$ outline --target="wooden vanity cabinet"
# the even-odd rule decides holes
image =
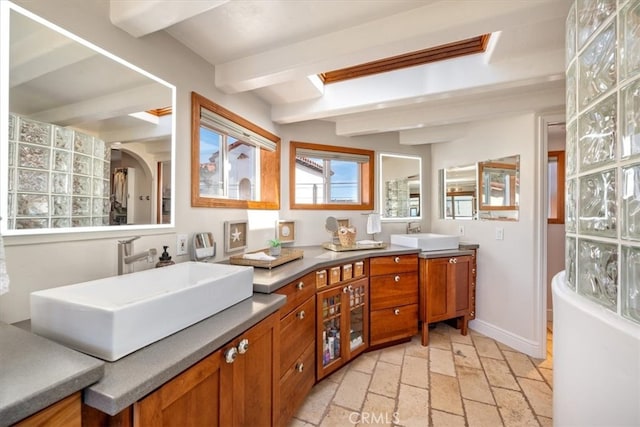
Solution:
[[[279,313],[274,313],[217,351],[208,356],[133,405],[133,414],[134,426],[192,426],[196,425],[219,426],[270,426],[277,424],[277,415],[274,410],[279,402],[278,372],[279,360],[278,346],[279,334]],[[230,355],[237,352],[235,359]]]
[[[417,254],[397,256],[387,256],[370,258],[370,347],[379,346],[410,338],[418,332],[419,287],[418,280],[418,258]]]
[[[420,317],[422,321],[422,345],[428,345],[428,327],[429,323],[452,319],[458,319],[458,326],[461,330],[462,335],[466,336],[470,314],[474,311],[471,286],[473,277],[472,256],[466,255],[428,259],[420,259]]]
[[[315,294],[318,275],[313,272],[280,288],[275,292],[287,296],[287,301],[280,311],[280,375],[279,379],[280,393],[280,404],[278,410],[278,425],[286,425],[304,401],[315,382],[315,367],[316,301]]]

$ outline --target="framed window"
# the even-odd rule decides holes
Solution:
[[[279,209],[280,163],[280,139],[276,136],[194,92],[192,92],[192,207],[220,207],[254,209]]]
[[[373,190],[374,152],[369,150],[324,145],[293,141],[290,145],[290,199],[291,209],[320,209],[369,210],[373,209]]]

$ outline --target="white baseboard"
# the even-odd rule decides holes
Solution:
[[[478,319],[469,322],[469,327],[475,331],[480,333],[512,348],[533,357],[542,359],[546,358],[546,343],[539,343],[524,338],[491,324]]]

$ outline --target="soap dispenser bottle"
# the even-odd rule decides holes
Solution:
[[[169,246],[163,246],[164,251],[163,252],[159,258],[159,262],[156,264],[156,268],[167,266],[175,264],[175,261],[172,260],[167,251],[168,247]]]

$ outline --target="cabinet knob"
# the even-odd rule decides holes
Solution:
[[[302,310],[296,315],[297,317],[297,318],[301,320],[305,318],[305,312],[306,311]]]
[[[346,293],[354,291],[353,290],[353,288],[350,284],[349,286],[345,286],[343,289],[343,293]]]
[[[227,349],[224,354],[226,363],[230,364],[234,362],[237,357],[238,353],[238,350],[234,347],[230,347],[232,348]]]
[[[394,277],[394,281],[396,282],[399,282],[400,281],[400,277],[401,276],[397,275]]]
[[[453,264],[457,263],[457,258],[450,258],[449,261],[449,263],[453,263]]]
[[[304,368],[304,363],[302,362],[300,362],[296,364],[295,369],[298,372],[303,372]]]
[[[248,339],[242,339],[238,345],[238,352],[239,354],[243,354],[246,353],[249,347],[249,343]]]
[[[397,263],[401,262],[400,261],[400,257],[395,256],[397,257],[394,258],[394,262]]]
[[[304,287],[304,281],[303,283],[302,281],[298,283],[296,287],[298,290],[302,290]]]
[[[398,308],[394,309],[394,315],[396,315],[396,316],[400,314],[400,309],[396,309]]]

